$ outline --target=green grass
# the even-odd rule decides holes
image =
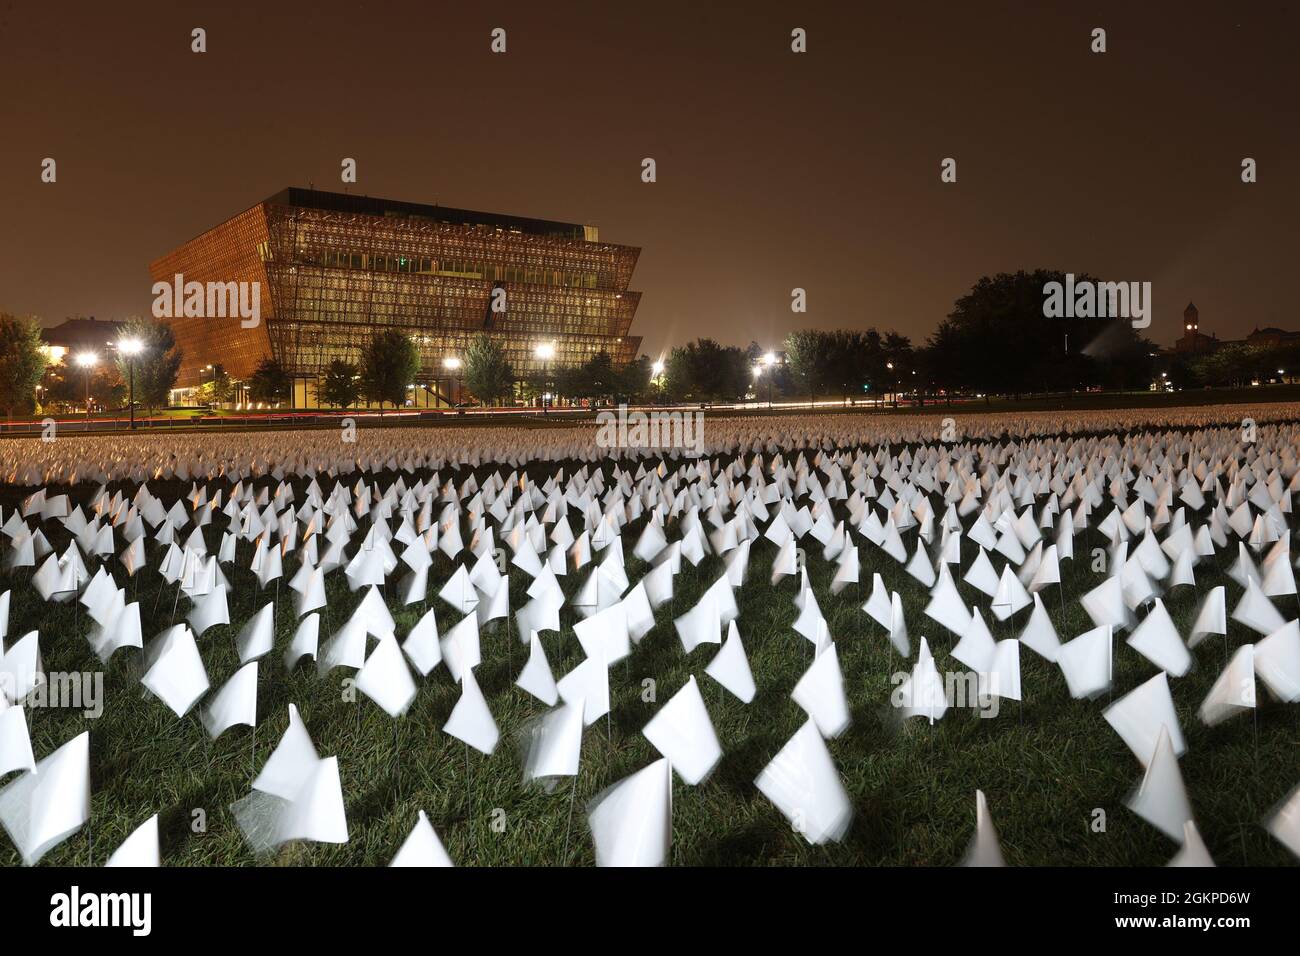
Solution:
[[[716,646],[685,655],[671,625],[723,571],[716,556],[676,577],[677,594],[629,659],[611,668],[612,716],[585,731],[571,832],[566,840],[571,795],[567,782],[552,793],[523,784],[517,733],[544,706],[512,685],[528,651],[500,621],[484,629],[478,678],[503,736],[488,758],[440,731],[459,694],[443,666],[424,679],[409,713],[395,722],[365,697],[343,701],[341,668],[320,679],[309,664],[286,675],[280,657],[296,625],[287,582],[298,562],[288,557],[277,610],[277,650],[259,664],[259,728],[237,727],[211,742],[193,712],[181,720],[138,685],[140,652],[121,649],[106,668],[106,713],[95,721],[69,710],[27,710],[37,759],[84,730],[90,730],[93,816],[90,825],[50,852],[42,862],[55,865],[100,864],[139,823],[157,811],[166,865],[385,865],[424,809],[457,865],[589,865],[595,860],[583,811],[594,794],[658,757],[639,730],[692,673],[701,686],[725,754],[712,776],[697,788],[674,784],[672,861],[679,865],[950,865],[960,861],[974,826],[974,790],[985,790],[1007,861],[1014,865],[1162,865],[1178,847],[1122,806],[1142,768],[1100,715],[1106,701],[1072,701],[1059,671],[1026,649],[1022,655],[1024,703],[1005,702],[992,720],[955,708],[933,727],[918,719],[899,726],[889,705],[890,673],[906,668],[861,608],[874,570],[903,595],[913,646],[928,635],[940,671],[963,669],[947,655],[956,640],[922,615],[926,591],[877,548],[862,542],[863,586],[830,595],[832,569],[809,538],[810,578],[839,650],[853,715],[852,727],[829,746],[856,809],[843,843],[810,848],[753,785],[754,777],[806,718],[788,694],[811,659],[811,645],[793,631],[795,579],[769,585],[772,544],[754,543],[748,580],[737,592],[740,629],[758,687],[756,700],[744,706],[702,673]],[[1300,709],[1262,699],[1258,712],[1206,729],[1195,712],[1230,650],[1255,638],[1232,622],[1228,639],[1210,638],[1194,650],[1195,670],[1171,684],[1188,750],[1180,765],[1203,838],[1219,865],[1296,863],[1259,825],[1262,816],[1297,783]],[[350,835],[347,845],[297,844],[260,858],[247,849],[228,807],[242,797],[286,727],[290,702],[297,705],[321,756],[338,756]],[[28,585],[28,568],[2,579],[12,591],[10,639],[38,627],[46,671],[100,670],[84,638],[90,622],[69,605],[45,604]],[[231,625],[212,628],[198,640],[214,688],[238,669],[233,635],[276,589],[259,593],[243,542],[230,596]],[[1074,599],[1102,579],[1090,569],[1094,535],[1076,537],[1076,559],[1063,565],[1066,612],[1054,587],[1042,595],[1064,641],[1092,626]],[[146,641],[170,624],[174,591],[151,569],[127,586],[139,602]],[[340,572],[328,576],[329,605],[321,625],[322,644],[360,600]],[[567,606],[562,633],[542,636],[556,678],[582,658]],[[1116,651],[1116,697],[1155,674],[1155,667],[1120,641]],[[454,566],[437,552],[429,589],[443,631],[457,619],[434,595]],[[1178,588],[1165,602],[1184,636],[1197,600],[1191,588]],[[630,553],[643,522],[624,531],[631,581],[646,570]],[[1203,562],[1196,571],[1202,589],[1227,581],[1217,566]],[[401,639],[426,608],[393,609]],[[189,487],[172,481],[151,486],[167,505]],[[524,602],[525,574],[511,571],[512,609]],[[1019,632],[1027,610],[1008,627],[989,622],[997,639]],[[20,863],[10,841],[0,838],[0,863]],[[1092,831],[1094,807],[1106,811],[1106,832]],[[655,680],[657,704],[642,700],[645,678]],[[23,493],[9,487],[1,497],[8,513]],[[571,595],[587,569],[560,580]],[[52,544],[62,552],[67,534],[46,528]],[[191,827],[196,808],[206,813],[206,833]],[[128,580],[115,558],[109,565],[121,584]],[[208,528],[208,546],[215,551],[220,531]],[[83,485],[75,493],[84,505],[93,489]],[[1241,590],[1228,582],[1230,607]]]

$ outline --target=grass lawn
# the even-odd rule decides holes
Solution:
[[[932,727],[917,719],[899,727],[889,705],[890,673],[905,669],[878,627],[860,610],[874,570],[903,595],[913,650],[927,635],[940,671],[963,669],[947,655],[956,639],[923,616],[926,590],[876,547],[860,541],[864,584],[833,597],[828,589],[834,569],[808,538],[809,576],[838,647],[853,713],[850,730],[829,745],[856,809],[843,843],[811,848],[752,784],[760,770],[806,718],[788,694],[811,659],[811,644],[792,630],[796,578],[770,586],[771,542],[754,543],[747,583],[737,591],[739,627],[758,687],[756,700],[744,706],[702,673],[716,645],[685,655],[671,624],[723,571],[714,555],[676,577],[676,596],[628,660],[611,669],[612,715],[586,731],[570,830],[570,786],[550,792],[522,784],[518,729],[544,706],[512,684],[528,653],[502,621],[485,628],[477,677],[503,735],[495,753],[487,758],[440,731],[459,693],[443,665],[423,681],[409,714],[395,722],[366,697],[344,701],[342,668],[320,679],[309,662],[286,674],[280,657],[296,625],[287,580],[297,567],[296,555],[287,556],[277,609],[277,650],[259,663],[259,728],[237,727],[210,742],[194,711],[181,720],[138,684],[140,652],[120,650],[106,670],[104,716],[92,720],[67,709],[27,710],[37,759],[84,730],[91,731],[92,823],[44,857],[50,865],[100,864],[136,826],[158,811],[164,865],[385,865],[424,809],[457,865],[590,865],[595,860],[583,810],[591,796],[658,757],[639,730],[692,673],[699,681],[725,754],[712,776],[697,788],[674,783],[672,859],[677,865],[950,865],[959,862],[974,829],[974,790],[986,793],[1008,863],[1015,865],[1162,865],[1178,847],[1122,805],[1143,770],[1101,714],[1106,701],[1072,701],[1060,672],[1027,649],[1022,654],[1024,705],[1004,701],[993,719],[955,708]],[[1260,820],[1300,779],[1300,708],[1273,703],[1262,690],[1258,712],[1207,729],[1195,712],[1232,649],[1255,636],[1232,622],[1227,640],[1210,637],[1194,650],[1195,670],[1170,682],[1188,749],[1180,766],[1204,841],[1219,865],[1296,863],[1261,827]],[[338,756],[350,837],[345,845],[297,844],[264,859],[250,853],[228,807],[243,796],[285,729],[290,702],[297,705],[321,756]],[[36,627],[46,671],[100,670],[84,636],[91,621],[68,604],[47,604],[28,586],[31,568],[0,576],[12,593],[9,641]],[[238,669],[233,637],[250,615],[277,592],[258,592],[245,541],[235,570],[228,567],[231,625],[212,628],[198,640],[214,689]],[[1075,537],[1076,559],[1063,563],[1065,611],[1055,587],[1042,594],[1063,641],[1092,627],[1076,598],[1103,579],[1091,570],[1090,549],[1103,544],[1095,533]],[[150,569],[129,583],[129,599],[138,599],[146,641],[170,624],[175,590]],[[329,600],[321,625],[322,645],[360,600],[339,571],[327,576]],[[542,636],[556,678],[582,659],[567,605],[563,633]],[[1115,698],[1153,675],[1156,668],[1118,640]],[[429,592],[444,633],[457,619],[436,593],[454,566],[436,551]],[[1198,595],[1184,586],[1167,595],[1167,607],[1185,637]],[[1227,583],[1230,609],[1241,593],[1213,563],[1196,567],[1199,588]],[[647,568],[630,554],[643,521],[623,530],[629,577],[634,583]],[[400,640],[426,608],[393,608]],[[150,486],[169,506],[189,485],[170,481]],[[511,569],[511,609],[522,606],[527,575]],[[1004,627],[985,615],[996,639],[1019,633],[1029,610]],[[6,487],[0,494],[6,515],[26,492]],[[21,862],[10,841],[0,838],[0,862]],[[569,595],[586,570],[560,579]],[[69,537],[45,527],[60,553]],[[208,527],[207,546],[215,553],[221,531]],[[644,701],[646,679],[654,680],[656,704]],[[1105,812],[1105,832],[1093,831],[1096,808]],[[82,484],[74,496],[84,506],[94,488]],[[121,585],[128,579],[115,558],[108,563]],[[204,832],[193,826],[198,809],[207,817]],[[150,544],[150,565],[157,566],[159,546]],[[969,604],[977,593],[960,584]],[[965,541],[967,565],[976,545]]]
[[[733,408],[728,404],[710,405],[706,410],[707,418],[804,416],[810,414],[951,415],[1189,407],[1235,404],[1252,404],[1300,401],[1300,384],[1276,384],[1245,388],[1188,389],[1175,392],[1105,392],[964,399],[951,404],[942,398],[928,397],[924,405],[902,402],[898,407],[865,405],[818,405],[815,409],[797,404],[767,409],[761,396],[744,408]],[[240,411],[225,409],[176,408],[157,410],[152,417],[168,420],[138,427],[145,435],[159,430],[171,434],[192,431],[251,431],[338,427],[341,410],[299,409]],[[467,408],[464,415],[444,413],[419,419],[419,426],[536,428],[561,427],[594,420],[598,410],[556,409],[553,414],[523,413],[502,414]],[[364,422],[365,427],[408,427],[417,423],[415,416],[394,414],[394,410],[354,409],[351,414]],[[244,417],[318,413],[327,417],[319,424],[306,419],[244,421]],[[75,432],[84,416],[60,415],[61,426]],[[116,409],[92,415],[92,420],[126,417],[126,410]],[[405,412],[430,412],[438,409],[412,408]],[[687,411],[699,408],[695,405],[671,406]],[[96,434],[114,433],[112,429],[94,428]],[[199,414],[209,419],[203,424],[192,421]],[[822,395],[817,398],[824,403],[835,397]],[[143,419],[148,412],[137,408],[138,415]],[[798,396],[780,401],[799,402]]]

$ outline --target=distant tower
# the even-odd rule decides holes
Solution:
[[[1185,330],[1194,334],[1199,332],[1199,314],[1195,304],[1190,302],[1184,311]]]

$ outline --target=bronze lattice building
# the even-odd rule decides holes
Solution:
[[[262,359],[274,356],[295,379],[294,405],[314,405],[315,382],[332,359],[356,362],[362,345],[382,328],[397,327],[411,335],[421,355],[420,383],[445,397],[450,377],[443,360],[461,357],[473,336],[486,331],[501,343],[519,377],[542,371],[534,352],[539,344],[555,344],[550,368],[582,362],[603,350],[619,365],[635,359],[641,339],[628,334],[641,294],[628,288],[640,249],[600,241],[595,227],[290,187],[150,263],[154,282],[173,282],[176,275],[201,283],[260,282],[261,323],[245,329],[237,318],[176,317],[170,320],[184,355],[178,388],[199,385],[208,367],[219,363],[232,378],[246,379]],[[504,289],[504,311],[493,311],[494,289]]]

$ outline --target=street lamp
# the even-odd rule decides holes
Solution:
[[[454,397],[459,401],[460,381],[460,375],[459,371],[462,365],[461,359],[454,356],[444,357],[442,363],[443,367],[449,374],[454,375],[456,386],[456,394]]]
[[[555,356],[555,344],[551,343],[541,343],[535,347],[535,356],[543,362],[543,388],[547,389],[549,382],[549,361]],[[549,391],[543,395],[542,402],[544,415],[548,413],[548,407]]]
[[[656,401],[662,402],[664,385],[663,377],[666,367],[665,363],[661,358],[653,362],[651,368],[652,372],[650,383],[654,390]]]
[[[130,429],[135,430],[134,399],[134,364],[135,356],[143,350],[144,346],[139,338],[129,338],[118,341],[118,348],[119,352],[126,355],[128,360],[129,394]]]
[[[777,357],[774,352],[768,351],[763,357],[764,365],[769,369],[768,384],[768,407],[770,411],[772,407],[772,395],[774,376],[770,371],[775,365],[777,361]]]
[[[86,429],[89,429],[91,407],[90,388],[90,379],[91,371],[98,361],[98,355],[93,352],[84,352],[77,355],[76,362],[85,371],[86,397]]]

